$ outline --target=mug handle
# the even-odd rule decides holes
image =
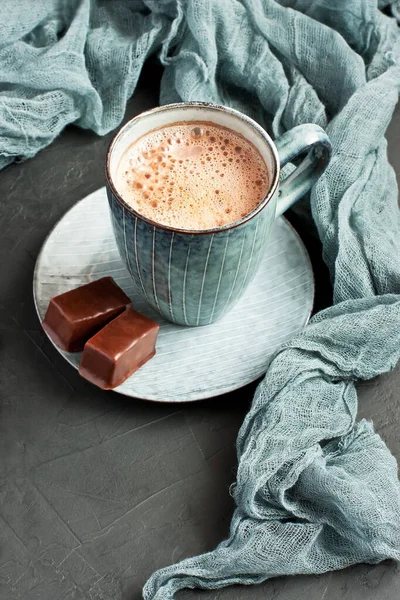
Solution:
[[[275,142],[280,161],[280,167],[284,166],[294,158],[307,151],[306,156],[299,166],[286,178],[280,182],[276,212],[276,218],[282,215],[289,207],[306,193],[316,182],[328,166],[332,149],[330,139],[320,126],[311,123],[297,126],[280,136]]]

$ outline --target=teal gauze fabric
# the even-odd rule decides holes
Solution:
[[[182,587],[218,588],[235,583],[255,584],[277,575],[319,573],[361,562],[375,563],[388,558],[400,559],[400,492],[396,461],[368,421],[357,422],[356,380],[367,380],[393,368],[400,357],[400,226],[395,175],[387,160],[385,132],[398,98],[400,83],[400,33],[387,2],[374,0],[115,0],[111,2],[65,1],[19,2],[3,0],[0,9],[0,155],[1,165],[31,156],[51,141],[68,122],[103,134],[118,125],[146,58],[157,51],[165,67],[160,101],[201,100],[231,105],[254,117],[275,136],[301,123],[316,122],[327,130],[335,150],[329,167],[310,195],[310,206],[334,287],[334,305],[314,316],[308,327],[275,353],[238,436],[238,474],[232,492],[236,505],[228,538],[211,552],[156,571],[144,587],[145,600],[169,600]]]

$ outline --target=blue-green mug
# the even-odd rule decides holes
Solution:
[[[314,124],[304,124],[292,129],[275,141],[251,118],[231,108],[203,103],[180,103],[160,107],[141,114],[122,127],[111,142],[106,159],[106,183],[113,227],[120,255],[136,285],[150,305],[166,319],[181,325],[192,326],[207,325],[223,316],[238,300],[256,273],[273,223],[290,206],[308,191],[324,171],[330,159],[331,145],[328,137],[321,127]],[[242,135],[256,146],[268,167],[271,185],[267,195],[252,212],[231,224],[207,230],[192,231],[165,226],[152,221],[137,212],[127,204],[117,191],[113,181],[123,152],[136,140],[152,130],[178,122],[205,121],[224,126]],[[298,167],[284,180],[280,182],[280,168],[297,156],[305,153],[305,157]]]

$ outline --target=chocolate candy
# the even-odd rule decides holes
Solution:
[[[131,301],[125,293],[119,288],[111,277],[105,277],[52,298],[46,313],[42,326],[57,346],[64,350],[71,352],[82,350],[86,341],[129,306]]]
[[[85,345],[79,371],[82,376],[103,389],[111,389],[119,385],[155,355],[155,345],[159,328],[157,323],[129,307],[90,339]]]

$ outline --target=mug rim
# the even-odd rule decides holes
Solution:
[[[272,139],[266,131],[255,121],[250,117],[239,111],[227,106],[204,102],[191,101],[162,105],[142,112],[129,120],[121,127],[118,130],[109,143],[106,153],[105,174],[105,179],[115,198],[123,207],[126,210],[138,218],[150,225],[166,231],[186,235],[213,234],[234,229],[250,221],[261,212],[273,197],[278,187],[280,174],[280,162],[278,153],[275,145]],[[275,165],[275,173],[274,180],[266,195],[253,210],[240,219],[222,226],[207,229],[195,230],[174,227],[162,224],[152,220],[137,211],[125,201],[116,189],[110,173],[110,165],[111,157],[114,147],[123,133],[133,122],[138,120],[143,117],[150,116],[155,113],[172,110],[176,108],[183,108],[186,107],[194,107],[205,108],[217,111],[227,112],[239,119],[246,122],[250,126],[260,135],[268,146],[272,154]]]

